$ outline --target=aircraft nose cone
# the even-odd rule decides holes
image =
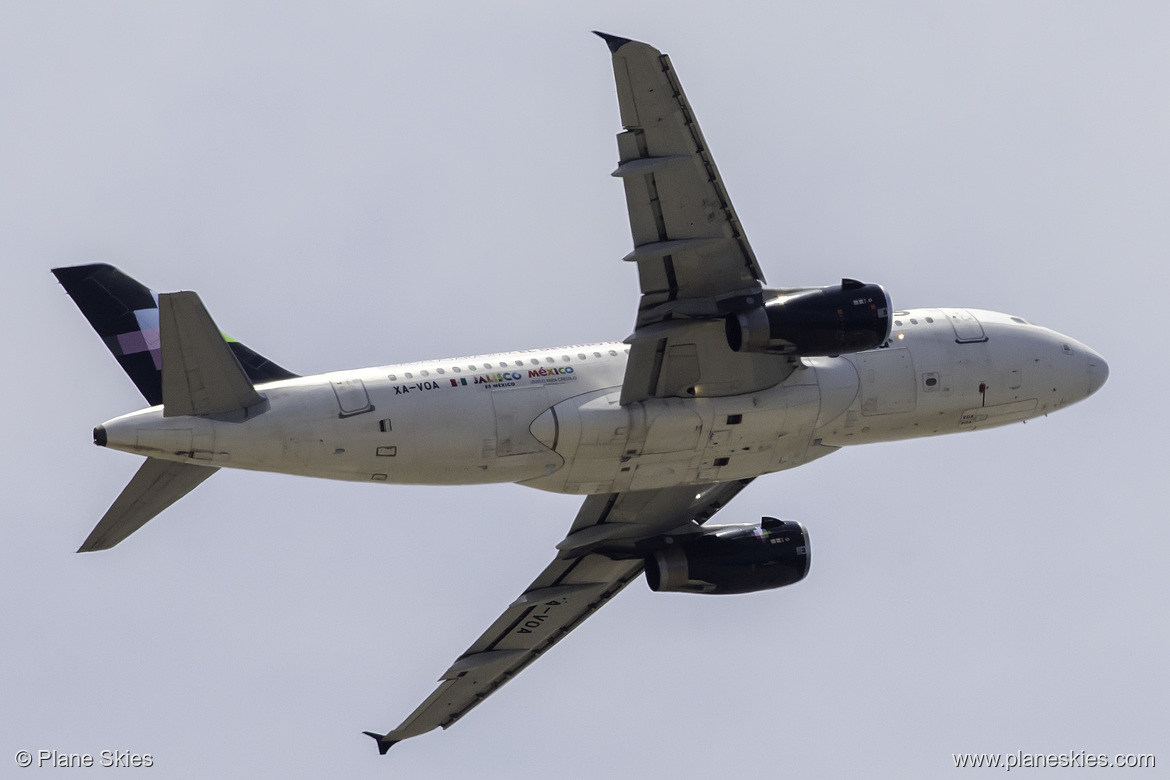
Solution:
[[[1109,368],[1107,362],[1098,354],[1089,350],[1088,368],[1089,382],[1089,394],[1091,395],[1097,391],[1105,382],[1109,375]]]

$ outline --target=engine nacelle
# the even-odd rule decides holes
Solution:
[[[888,296],[881,286],[843,278],[842,285],[789,291],[763,290],[763,300],[753,308],[729,315],[726,320],[726,333],[729,346],[735,351],[762,352],[795,356],[832,356],[874,349],[890,338],[892,307]]]
[[[736,525],[713,528],[709,533],[667,545],[646,560],[646,578],[651,590],[718,594],[746,593],[776,588],[798,582],[808,574],[811,554],[807,532],[800,523],[764,517],[759,525]]]

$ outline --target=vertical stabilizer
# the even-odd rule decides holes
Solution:
[[[91,264],[53,269],[53,273],[151,406],[162,403],[161,352],[159,325],[158,294],[109,264]],[[253,384],[293,378],[297,376],[240,343],[225,336],[224,340]]]

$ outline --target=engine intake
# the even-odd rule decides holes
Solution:
[[[795,356],[826,356],[853,353],[875,348],[886,342],[890,336],[892,307],[888,296],[881,286],[843,278],[841,285],[788,291],[764,290],[764,300],[752,308],[729,315],[726,320],[726,333],[729,346],[733,351],[762,352]]]
[[[669,545],[656,552],[646,560],[646,578],[651,590],[715,594],[746,593],[776,588],[798,582],[808,574],[811,556],[807,532],[800,523],[764,517],[759,525],[731,525],[714,528],[708,533]]]

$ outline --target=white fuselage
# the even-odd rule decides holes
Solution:
[[[617,342],[342,371],[259,385],[266,407],[241,421],[166,415],[160,405],[105,422],[106,446],[162,459],[345,480],[441,485],[516,482],[555,492],[592,494],[728,481],[795,467],[848,445],[988,428],[1043,415],[1087,397],[1105,381],[1108,366],[1093,350],[1059,333],[995,312],[954,309],[920,309],[896,313],[890,342],[880,349],[837,357],[804,358],[783,382],[761,391],[736,396],[652,399],[624,406],[618,404],[628,349]]]

